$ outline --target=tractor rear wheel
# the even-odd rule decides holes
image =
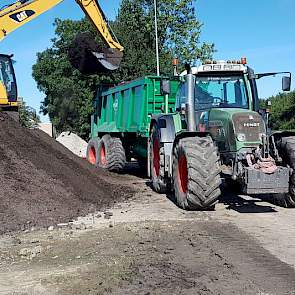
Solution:
[[[98,151],[100,143],[100,139],[98,138],[92,138],[88,143],[87,148],[86,157],[88,161],[89,162],[93,165],[97,166],[98,164],[99,159],[98,155]]]
[[[282,138],[281,143],[279,146],[281,153],[280,153],[285,163],[293,169],[292,175],[290,176],[289,183],[289,193],[282,196],[275,197],[276,203],[281,206],[288,208],[294,208],[295,206],[295,136],[290,136],[292,137],[288,137]]]
[[[109,135],[104,135],[101,140],[99,145],[98,152],[98,166],[113,172],[121,172],[124,168],[126,163],[126,159],[125,150],[120,139],[121,138],[112,137]]]
[[[220,174],[219,159],[217,154],[217,150],[213,143],[212,139],[208,137],[193,137],[189,138],[184,138],[179,140],[174,149],[173,168],[173,178],[174,190],[177,203],[181,208],[188,210],[212,210],[217,202],[221,193],[220,188],[221,181]]]
[[[158,193],[166,193],[168,189],[167,180],[166,178],[165,180],[164,159],[164,148],[160,143],[160,130],[155,123],[151,130],[150,141],[150,168],[151,172],[152,188]]]

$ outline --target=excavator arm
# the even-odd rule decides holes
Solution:
[[[0,14],[0,27],[1,31],[0,36],[0,40],[2,40],[9,34],[37,17],[44,12],[52,8],[64,0],[39,1],[38,0],[32,1],[27,1],[21,0],[23,1],[18,1],[1,9]]]
[[[119,51],[123,51],[124,49],[121,44],[117,41],[115,36],[112,35],[111,30],[109,27],[105,16],[97,1],[95,0],[76,0],[77,3],[84,12],[85,14],[89,19],[100,34],[105,42],[109,47],[109,48],[118,49]]]
[[[21,0],[2,8],[0,11],[0,41],[5,38],[8,34],[21,27],[25,24],[64,1],[65,0]],[[123,51],[123,48],[118,42],[111,32],[106,19],[102,10],[96,0],[76,0],[76,2],[84,12],[103,39],[107,45],[111,48]]]
[[[97,0],[75,0],[82,10],[92,23],[97,32],[102,38],[107,48],[103,49],[96,43],[93,36],[88,33],[82,33],[78,34],[69,49],[69,59],[72,65],[83,73],[88,74],[99,73],[118,69],[122,59],[124,49],[120,44],[111,30],[104,14]],[[7,35],[64,1],[65,0],[20,0],[0,8],[0,41],[2,41]],[[11,56],[0,54],[0,108],[17,108],[17,88]]]

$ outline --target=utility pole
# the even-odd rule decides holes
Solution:
[[[157,0],[154,0],[154,6],[155,22],[155,30],[156,46],[156,54],[157,70],[157,76],[160,76],[160,72],[159,55],[159,48],[158,33],[157,16]]]

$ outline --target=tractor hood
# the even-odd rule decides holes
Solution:
[[[265,123],[260,115],[256,112],[251,111],[242,109],[234,108],[223,108],[219,109],[211,109],[208,113],[208,123],[206,124],[209,131],[219,147],[220,151],[231,151],[235,152],[245,147],[255,147],[259,146],[262,142],[262,135],[266,133]]]

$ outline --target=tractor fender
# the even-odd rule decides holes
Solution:
[[[205,137],[211,134],[207,132],[195,132],[183,131],[176,133],[173,117],[173,115],[169,114],[160,114],[152,117],[150,131],[155,123],[161,130],[160,134],[161,134],[160,142],[164,145],[165,159],[165,171],[170,178],[172,175],[172,166],[173,154],[174,148],[180,139],[188,137]],[[150,175],[151,168],[149,163],[148,166],[148,175]],[[150,156],[150,142],[148,145],[148,156]],[[150,161],[147,162],[150,163]]]
[[[173,117],[171,114],[160,114],[158,115],[154,115],[151,120],[150,129],[151,130],[154,124],[157,124],[158,128],[161,129],[161,135],[160,142],[163,143],[173,143],[176,135],[175,127]]]
[[[151,118],[150,131],[151,132],[153,126],[156,124],[160,130],[160,143],[163,144],[164,148],[165,166],[165,171],[169,177],[171,175],[172,167],[172,161],[171,163],[173,149],[173,145],[176,135],[175,127],[173,117],[173,115],[169,114],[157,114],[159,115],[155,115]],[[150,139],[149,137],[148,144],[148,176],[152,175],[151,174],[150,160],[151,150]]]

